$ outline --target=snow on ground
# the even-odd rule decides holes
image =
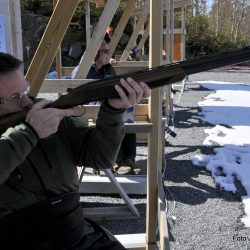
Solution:
[[[236,192],[237,190],[234,182],[235,178],[239,179],[246,190],[247,196],[242,196],[242,200],[245,207],[245,215],[242,219],[246,226],[250,228],[250,86],[245,84],[213,81],[200,81],[201,86],[215,91],[215,93],[208,95],[205,100],[198,103],[202,110],[197,116],[204,121],[216,125],[211,129],[206,129],[204,132],[208,135],[204,141],[204,145],[209,146],[216,145],[213,155],[197,155],[193,157],[192,162],[194,165],[201,166],[205,166],[211,173],[216,183],[222,188],[228,191]]]

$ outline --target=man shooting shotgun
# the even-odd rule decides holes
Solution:
[[[5,117],[11,114],[24,114],[23,118],[11,125],[0,128],[1,132],[0,145],[0,249],[7,250],[23,249],[28,250],[65,250],[104,249],[117,250],[125,248],[114,238],[111,233],[89,220],[85,220],[79,200],[78,185],[78,176],[76,166],[90,166],[96,169],[111,168],[116,158],[120,143],[124,135],[123,113],[125,109],[138,103],[142,98],[150,96],[150,90],[146,83],[135,81],[131,78],[117,80],[114,86],[117,98],[105,98],[101,106],[95,128],[84,127],[78,120],[71,117],[73,113],[71,107],[58,109],[45,99],[34,104],[28,96],[29,91],[21,67],[22,62],[8,54],[0,52],[0,117]]]

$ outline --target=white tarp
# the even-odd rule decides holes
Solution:
[[[0,15],[0,52],[8,52],[6,51],[5,38],[5,31],[4,20],[4,16],[2,15]]]

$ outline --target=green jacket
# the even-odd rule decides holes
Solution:
[[[0,144],[0,218],[1,218],[20,209],[53,196],[77,190],[78,182],[78,176],[76,166],[90,166],[97,169],[104,168],[110,168],[115,161],[118,151],[120,143],[124,135],[123,116],[124,110],[115,110],[102,103],[95,128],[91,128],[84,126],[76,119],[68,118],[64,118],[60,124],[58,132],[48,138],[39,140],[33,130],[24,123],[9,129],[1,135]]]

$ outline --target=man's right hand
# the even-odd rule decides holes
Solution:
[[[49,101],[45,99],[33,105],[31,109],[28,113],[26,117],[26,122],[30,124],[34,129],[37,133],[40,139],[45,138],[57,132],[60,121],[65,117],[67,117],[73,115],[73,110],[71,109],[64,109],[48,108],[44,108],[50,103]]]

